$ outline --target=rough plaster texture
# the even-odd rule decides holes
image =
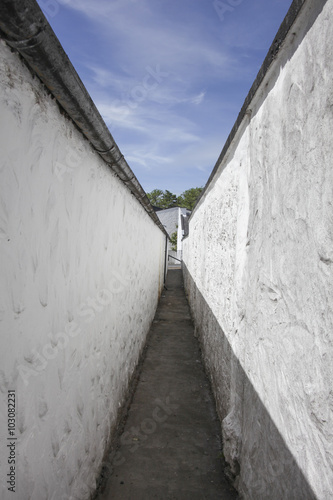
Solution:
[[[87,142],[16,55],[1,42],[0,95],[1,129],[0,136],[1,160],[0,169],[1,183],[0,256],[1,274],[0,297],[1,350],[0,380],[1,402],[1,444],[8,438],[6,409],[7,390],[15,390],[17,398],[16,433],[17,438],[16,495],[8,491],[4,478],[9,471],[6,445],[1,445],[0,458],[1,479],[0,498],[41,499],[88,499],[93,491],[107,445],[121,404],[153,318],[163,283],[165,255],[165,236],[153,222],[139,203],[91,148]]]
[[[185,282],[198,334],[201,339],[205,359],[213,384],[224,437],[224,452],[241,495],[247,499],[331,499],[333,489],[333,316],[332,312],[333,296],[333,206],[332,134],[333,124],[333,31],[333,1],[323,2],[307,1],[251,104],[250,108],[218,170],[190,219],[190,236],[183,241]]]

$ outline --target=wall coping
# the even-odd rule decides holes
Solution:
[[[270,47],[262,65],[252,85],[235,122],[221,152],[217,160],[208,180],[195,205],[189,220],[192,217],[201,200],[205,195],[209,186],[215,177],[219,168],[229,149],[244,119],[248,112],[249,107],[261,85],[272,64],[276,59],[287,36],[290,30],[307,0],[294,0],[291,5],[285,17],[278,30],[273,42]],[[323,0],[325,4],[327,0]],[[187,235],[184,239],[188,237]]]
[[[114,139],[80,78],[39,6],[35,0],[1,0],[0,5],[0,37],[13,49],[21,55],[30,69],[43,83],[61,107],[90,143],[94,149],[136,198],[154,222],[164,234],[168,236],[164,228],[160,222],[144,190],[119,149]]]

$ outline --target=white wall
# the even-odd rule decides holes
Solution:
[[[183,234],[181,220],[181,214],[184,213],[186,214],[186,209],[178,207],[166,209],[155,212],[156,214],[164,226],[170,237],[171,237],[174,232],[177,232],[177,251],[170,250],[168,254],[175,257],[180,260],[182,259],[182,242]],[[181,264],[174,260],[175,259],[170,259],[169,261],[170,265]]]
[[[163,283],[165,248],[165,236],[153,222],[139,203],[116,177],[51,98],[40,83],[1,41],[0,92],[1,129],[0,134],[1,161],[0,250],[1,279],[0,294],[1,355],[0,376],[1,406],[0,497],[27,499],[88,499],[95,483],[115,420],[153,318]],[[15,390],[17,399],[16,434],[17,438],[16,495],[8,491],[4,478],[9,471],[5,442],[8,436],[6,408],[7,390]]]
[[[307,1],[250,106],[251,112],[244,119],[216,174],[190,220],[190,236],[182,242],[186,288],[215,393],[224,436],[224,452],[243,498],[256,500],[331,499],[333,489],[333,394],[332,390],[333,374],[333,171],[332,166],[333,82],[333,1],[329,0],[322,9],[323,2]]]
[[[182,259],[180,259],[181,255],[181,252],[177,251],[169,250],[168,254],[169,258],[169,266],[181,266],[181,262],[178,262]],[[173,258],[174,257],[176,258]]]

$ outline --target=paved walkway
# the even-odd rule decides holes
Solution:
[[[183,500],[232,500],[237,497],[224,478],[220,444],[220,427],[208,381],[203,370],[198,343],[194,335],[189,309],[184,292],[181,270],[169,270],[167,284],[168,290],[163,292],[148,341],[146,356],[121,439],[121,445],[113,461],[113,472],[98,500],[149,500],[153,499],[166,500],[172,499]]]

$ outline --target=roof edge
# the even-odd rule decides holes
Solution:
[[[160,222],[145,192],[125,159],[81,80],[39,6],[35,0],[1,0],[0,5],[0,36],[9,46],[20,54],[33,72],[42,82],[101,157],[141,204],[150,217],[167,237],[167,233]]]

